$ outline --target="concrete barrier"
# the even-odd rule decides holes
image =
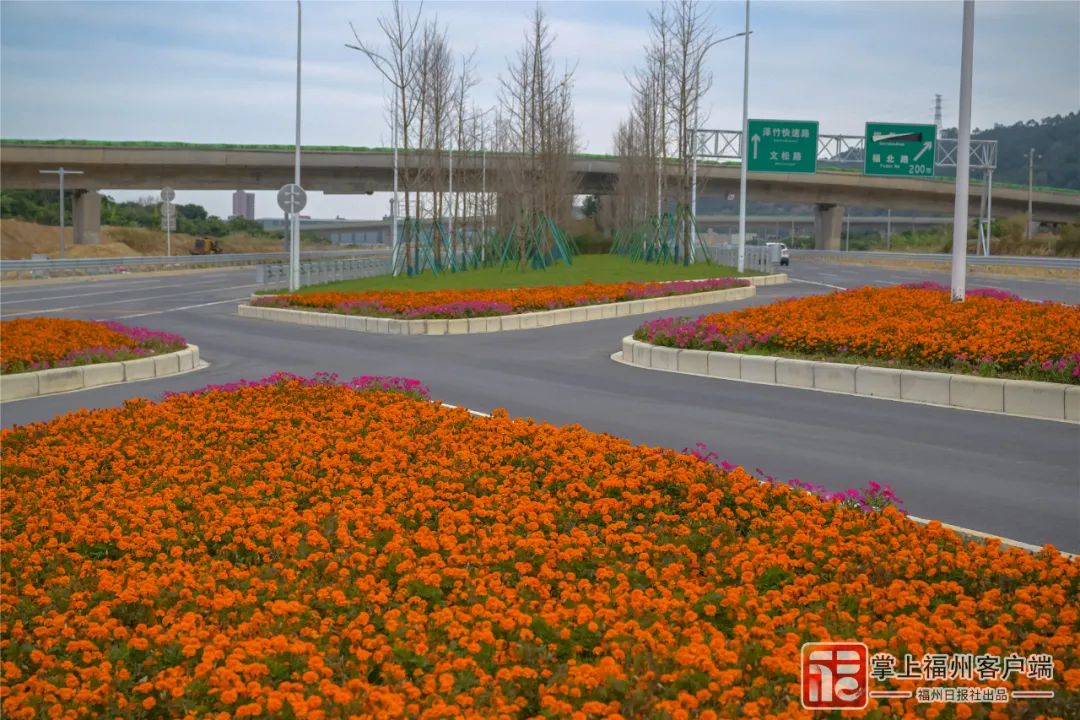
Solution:
[[[950,405],[950,389],[949,384],[950,376],[946,374],[925,371],[901,370],[901,399],[909,401],[943,405]]]
[[[199,348],[189,344],[184,350],[157,356],[133,360],[94,364],[5,375],[0,375],[0,403],[31,398],[58,393],[167,376],[189,371],[199,366]]]
[[[839,363],[821,362],[815,362],[813,366],[814,382],[814,388],[854,394],[856,387],[855,377],[857,366]]]
[[[812,365],[802,361],[786,358],[778,358],[776,365],[776,383],[780,385],[810,388],[814,388],[814,369]]]
[[[1004,412],[1004,383],[1001,379],[964,376],[951,376],[950,381],[950,404],[960,407],[998,412]]]
[[[1075,422],[1080,422],[1080,387],[1073,386],[1066,388],[1065,409],[1065,415],[1066,419]]]
[[[978,377],[860,365],[852,365],[747,354],[667,348],[635,340],[631,335],[622,338],[622,350],[611,357],[621,363],[652,369],[675,371],[699,376],[758,383],[972,410],[979,410],[1023,417],[1080,423],[1080,387],[1054,383]]]
[[[884,368],[868,366],[858,366],[855,373],[855,394],[896,399],[901,398],[901,371],[894,368]]]
[[[1065,405],[1066,395],[1064,386],[1058,387],[1049,383],[1026,381],[1016,381],[1005,384],[1004,389],[1004,409],[1005,413],[1059,419],[1065,417]]]
[[[657,346],[653,346],[651,350],[650,361],[650,367],[665,370],[678,370],[678,356],[681,351],[677,349],[673,348]]]

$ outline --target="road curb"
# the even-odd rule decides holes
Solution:
[[[183,350],[166,354],[124,361],[58,368],[0,376],[0,403],[32,398],[185,373],[202,367],[198,346],[190,344]]]
[[[743,278],[752,282],[748,286],[704,292],[558,309],[554,310],[492,317],[445,319],[404,320],[311,311],[288,308],[259,307],[245,303],[238,306],[237,312],[240,317],[377,334],[406,335],[434,335],[473,334],[522,330],[584,322],[741,300],[755,296],[758,286],[787,283],[787,274]]]
[[[641,368],[746,382],[976,411],[1034,419],[1080,424],[1080,386],[1041,382],[979,377],[871,366],[801,360],[781,357],[670,348],[637,341],[631,335],[622,339],[622,350],[610,356],[617,362]],[[700,372],[701,354],[708,372]]]

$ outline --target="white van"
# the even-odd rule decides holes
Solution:
[[[790,255],[786,244],[778,242],[767,242],[765,247],[770,248],[778,246],[780,250],[780,266],[789,266]]]

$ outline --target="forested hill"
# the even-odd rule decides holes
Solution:
[[[1034,180],[1036,186],[1080,189],[1080,113],[1074,112],[1069,114],[1045,118],[1041,121],[1029,120],[1008,126],[999,124],[990,129],[972,131],[972,138],[998,140],[998,162],[994,177],[995,182],[999,181],[1026,185],[1028,181],[1028,167],[1027,152],[1034,147],[1036,154]],[[943,137],[956,137],[956,128],[942,130]]]

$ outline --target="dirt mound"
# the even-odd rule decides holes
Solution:
[[[74,245],[71,227],[65,228],[65,255],[72,258],[91,257],[162,256],[166,255],[166,235],[163,231],[132,227],[101,226],[101,243],[97,245]],[[0,258],[7,260],[16,259],[28,259],[34,254],[44,254],[52,258],[59,258],[59,228],[13,219],[5,219],[0,222]],[[280,252],[284,250],[283,239],[273,237],[256,237],[243,232],[226,236],[219,239],[224,253]],[[171,239],[172,255],[189,255],[194,247],[195,236],[173,232]],[[302,248],[324,249],[334,247],[328,243],[303,241]]]

